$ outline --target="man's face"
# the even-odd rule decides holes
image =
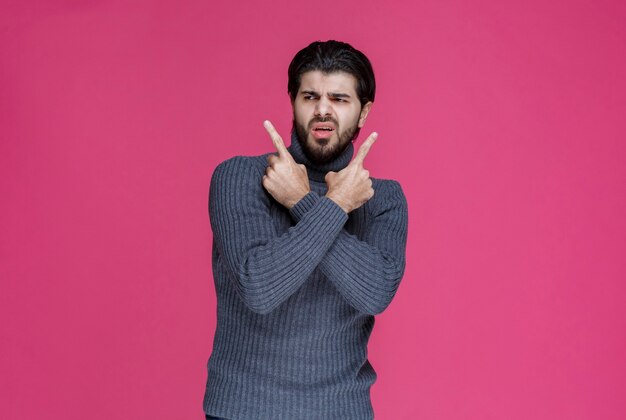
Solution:
[[[357,79],[349,73],[341,72],[326,74],[316,70],[302,73],[300,87],[296,96],[292,101],[294,120],[294,127],[298,140],[308,158],[314,163],[321,164],[331,161],[341,154],[363,126],[372,103],[368,102],[362,107],[356,92]]]

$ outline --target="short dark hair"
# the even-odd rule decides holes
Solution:
[[[364,54],[347,43],[333,40],[324,41],[316,41],[301,50],[295,55],[288,68],[288,92],[291,98],[295,99],[301,83],[301,75],[306,72],[317,70],[327,74],[341,71],[353,75],[357,81],[356,92],[362,105],[370,101],[374,101],[376,88],[373,69],[369,60]]]

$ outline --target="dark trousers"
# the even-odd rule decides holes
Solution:
[[[229,420],[224,418],[212,416],[207,414],[206,416],[206,420]]]

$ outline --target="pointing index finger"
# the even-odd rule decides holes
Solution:
[[[360,147],[355,158],[354,157],[353,163],[361,165],[363,164],[364,160],[368,153],[373,143],[374,143],[378,136],[377,132],[373,132],[365,141]]]
[[[279,157],[283,157],[289,154],[287,149],[281,137],[276,130],[270,121],[264,121],[264,126],[271,138],[275,147],[278,151]]]

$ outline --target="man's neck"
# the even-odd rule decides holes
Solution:
[[[354,153],[354,146],[352,142],[350,142],[344,151],[335,159],[325,164],[317,164],[312,162],[305,154],[294,130],[291,134],[291,145],[287,148],[295,161],[306,166],[308,175],[310,179],[321,182],[324,182],[325,176],[329,171],[339,171],[347,166],[350,162]]]

